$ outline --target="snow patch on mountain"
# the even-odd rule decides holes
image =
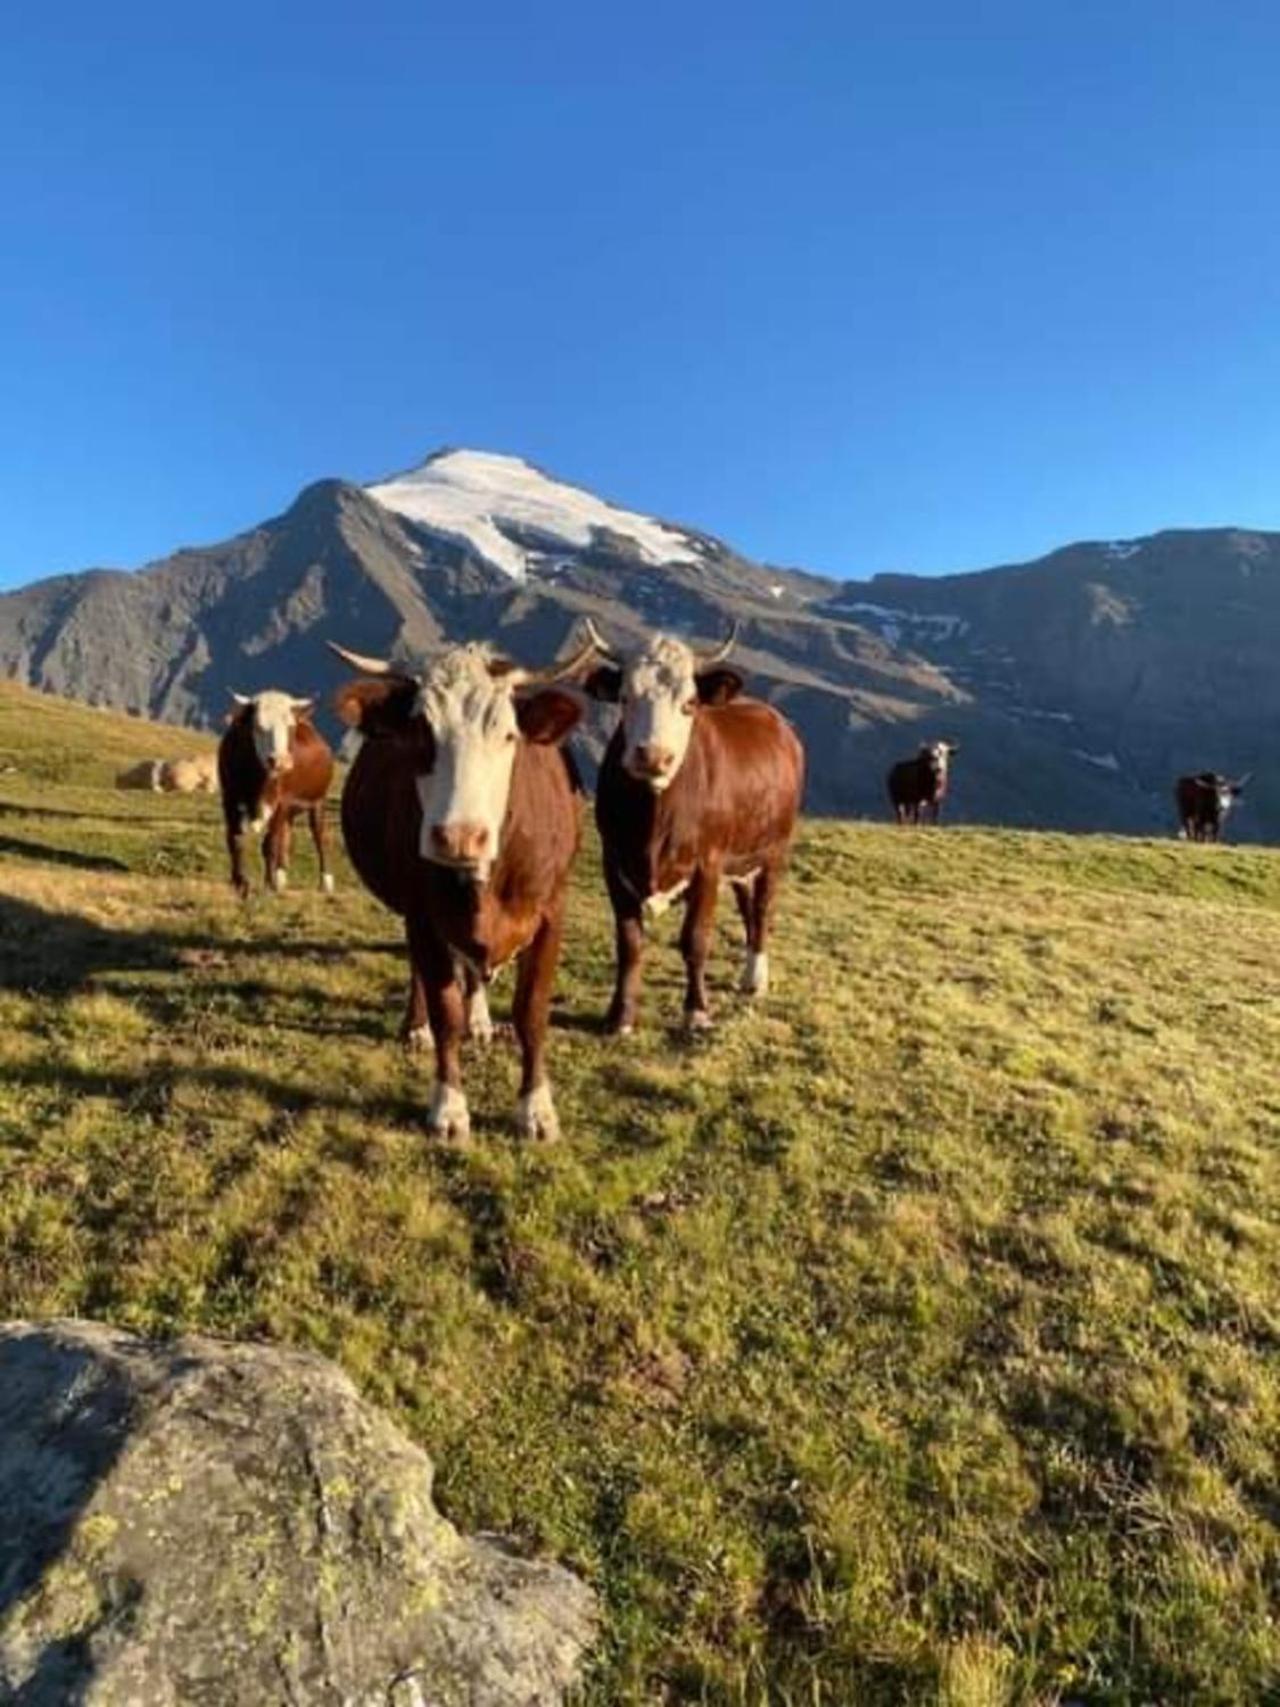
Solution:
[[[876,627],[890,644],[898,645],[904,631],[913,630],[927,643],[938,643],[954,640],[967,633],[969,625],[961,616],[951,613],[933,613],[910,611],[860,600],[834,605],[842,614]]]
[[[544,557],[570,548],[585,549],[602,530],[624,537],[641,559],[652,565],[698,562],[699,548],[694,540],[648,516],[618,508],[585,491],[552,479],[520,458],[466,450],[440,452],[412,470],[366,487],[368,494],[386,508],[470,550],[475,556],[516,580],[524,580]]]

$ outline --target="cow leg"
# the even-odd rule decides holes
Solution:
[[[431,1035],[428,1018],[426,989],[420,968],[409,943],[410,980],[405,1013],[401,1024],[400,1039],[406,1049],[413,1051],[426,1047]]]
[[[247,899],[249,892],[249,883],[245,874],[243,844],[244,830],[243,821],[238,808],[233,806],[229,808],[225,814],[226,843],[230,859],[232,885],[240,899]]]
[[[327,854],[325,802],[322,800],[308,805],[307,814],[311,835],[314,843],[321,876],[321,886],[324,893],[331,896],[334,892],[334,878],[329,868]]]
[[[769,973],[767,943],[776,894],[779,871],[777,864],[765,864],[756,876],[749,898],[749,913],[744,910],[748,931],[747,950],[740,990],[746,996],[764,996],[769,988]]]
[[[472,1042],[487,1046],[493,1041],[495,1030],[489,1009],[485,984],[469,965],[463,969],[467,1019],[467,1033]]]
[[[684,1008],[684,1024],[691,1030],[706,1029],[711,1023],[706,988],[705,971],[711,940],[717,896],[718,874],[701,868],[695,874],[690,885],[680,943],[686,966],[686,992]]]
[[[605,1020],[606,1032],[616,1035],[629,1035],[633,1030],[636,1022],[645,938],[642,916],[636,899],[614,880],[606,864],[606,879],[614,914],[615,926],[616,972],[614,993]]]
[[[731,880],[730,884],[743,924],[748,952],[752,948],[754,928],[754,886],[756,879],[744,881]]]
[[[556,971],[563,933],[563,908],[545,922],[519,957],[512,1016],[522,1055],[522,1072],[516,1124],[522,1137],[547,1141],[558,1139],[561,1132],[544,1063],[545,1042]]]
[[[282,893],[287,888],[287,871],[291,832],[290,814],[288,808],[282,805],[276,808],[268,825],[262,845],[266,880],[268,887]]]
[[[470,1120],[461,1078],[461,1044],[465,1026],[465,1005],[463,991],[451,953],[425,924],[410,922],[408,927],[414,979],[419,980],[424,990],[429,1024],[435,1048],[436,1080],[427,1121],[429,1131],[443,1138],[465,1141],[470,1136]],[[414,998],[411,985],[410,1006],[411,1012]]]

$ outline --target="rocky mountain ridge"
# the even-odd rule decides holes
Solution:
[[[810,752],[810,811],[881,815],[887,763],[937,734],[960,741],[952,808],[958,818],[1085,829],[1164,831],[1171,825],[1169,786],[1176,771],[1208,767],[1259,773],[1238,826],[1253,837],[1280,833],[1280,790],[1265,773],[1272,725],[1280,711],[1269,646],[1280,611],[1280,535],[1217,529],[1162,533],[1142,540],[1073,545],[1032,563],[940,577],[884,576],[844,583],[751,561],[710,534],[620,508],[514,458],[454,449],[369,487],[331,478],[308,486],[281,515],[220,544],[184,550],[135,572],[91,570],[0,594],[0,672],[51,691],[192,726],[217,726],[230,693],[277,685],[327,695],[339,678],[326,638],[366,651],[419,657],[447,639],[483,638],[529,659],[550,656],[584,613],[621,641],[652,626],[708,638],[741,621],[740,657],[755,690],[774,700],[800,728]],[[597,748],[603,725],[595,721],[586,743]]]

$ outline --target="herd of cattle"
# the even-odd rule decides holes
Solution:
[[[335,696],[337,714],[361,739],[341,797],[341,827],[351,862],[368,890],[404,920],[411,971],[402,1034],[408,1044],[434,1043],[436,1074],[429,1125],[442,1136],[465,1137],[470,1123],[461,1077],[461,1043],[491,1034],[485,988],[499,967],[517,963],[512,1019],[522,1058],[517,1124],[527,1137],[552,1138],[559,1128],[544,1061],[549,1009],[563,934],[569,872],[580,841],[584,791],[565,738],[581,718],[586,698],[618,706],[620,716],[600,766],[595,807],[615,928],[616,973],[605,1026],[620,1035],[635,1026],[646,923],[683,898],[684,1021],[694,1031],[711,1024],[705,974],[719,883],[729,881],[746,933],[741,993],[757,997],[768,988],[768,935],[803,791],[805,759],[797,734],[772,706],[742,695],[743,677],[725,663],[737,633],[707,652],[661,634],[624,656],[586,622],[584,642],[567,658],[540,669],[524,668],[476,643],[449,647],[419,673],[330,644],[355,675]],[[310,721],[315,703],[277,690],[235,700],[217,755],[141,765],[117,778],[121,786],[221,792],[232,883],[245,896],[244,837],[261,836],[267,883],[284,889],[294,820],[306,815],[326,892],[334,888],[325,843],[325,800],[335,771],[332,751]],[[935,740],[888,772],[888,795],[898,823],[938,822],[957,744]],[[1175,793],[1182,832],[1192,840],[1215,840],[1246,783],[1207,772],[1180,778]]]

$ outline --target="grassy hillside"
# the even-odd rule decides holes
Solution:
[[[608,1620],[588,1698],[594,1703],[1253,1702],[1280,1696],[1280,1088],[1280,859],[1262,851],[981,832],[807,825],[795,861],[775,954],[778,993],[751,1014],[735,1010],[736,918],[726,901],[716,962],[723,1024],[694,1046],[679,1039],[674,920],[650,958],[645,1025],[624,1048],[594,1032],[608,992],[609,936],[594,847],[580,867],[551,1055],[566,1139],[535,1150],[513,1140],[514,1054],[501,1046],[467,1060],[476,1136],[465,1150],[429,1143],[420,1125],[430,1072],[394,1043],[404,981],[394,922],[343,877],[332,903],[314,893],[301,856],[289,896],[237,906],[226,887],[215,801],[117,794],[101,786],[104,743],[156,739],[144,725],[0,698],[0,746],[20,768],[0,778],[0,1314],[83,1313],[147,1330],[195,1328],[304,1343],[334,1357],[436,1457],[441,1504],[463,1527],[501,1529],[580,1568],[600,1589]]]

